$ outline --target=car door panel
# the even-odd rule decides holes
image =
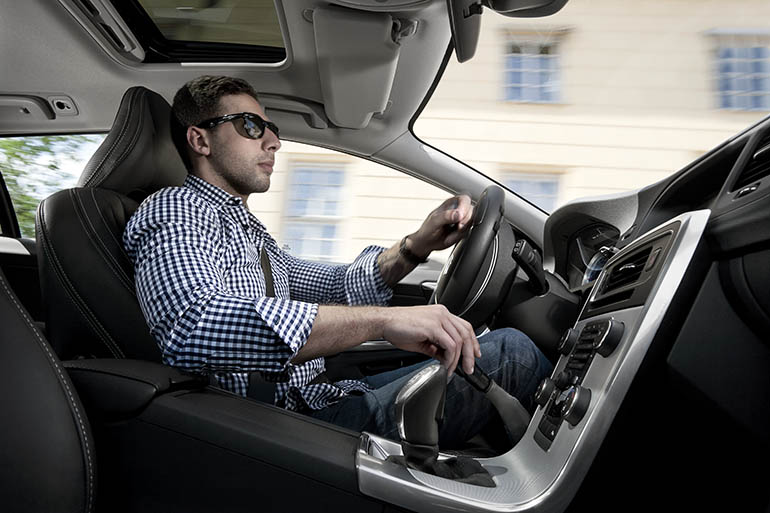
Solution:
[[[174,369],[150,362],[108,359],[64,362],[88,413],[98,450],[100,509],[107,511],[298,511],[309,508],[313,511],[345,511],[382,512],[383,504],[359,493],[355,460],[361,434],[211,387]]]

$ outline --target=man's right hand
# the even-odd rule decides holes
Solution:
[[[475,359],[481,356],[479,344],[472,327],[468,322],[452,314],[442,305],[430,305],[426,306],[396,307],[384,308],[383,338],[399,348],[407,351],[423,353],[440,361],[451,375],[462,357],[462,369],[469,374],[473,373]]]

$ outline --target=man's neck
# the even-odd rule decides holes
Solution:
[[[226,182],[220,175],[200,169],[194,169],[189,173],[221,189],[231,195],[241,198],[244,206],[247,206],[248,195],[242,195],[233,190],[229,183]]]

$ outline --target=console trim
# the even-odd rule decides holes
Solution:
[[[626,329],[616,349],[607,358],[597,354],[586,373],[581,386],[591,390],[591,402],[583,419],[574,427],[564,423],[547,452],[536,443],[534,437],[544,413],[543,407],[538,407],[523,439],[508,453],[492,458],[478,459],[494,476],[497,488],[476,487],[429,475],[386,461],[382,456],[401,453],[399,444],[364,432],[356,458],[360,492],[413,510],[448,513],[460,510],[475,512],[539,512],[558,513],[564,510],[574,496],[600,447],[674,296],[684,277],[703,235],[710,213],[709,209],[682,214],[648,232],[646,236],[674,222],[682,223],[669,249],[645,305],[595,315],[578,321],[574,328],[581,330],[587,323],[605,319],[615,319],[624,323]],[[569,357],[561,356],[554,370],[555,376],[565,368]]]

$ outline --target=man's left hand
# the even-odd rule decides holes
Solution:
[[[445,249],[453,245],[463,238],[470,227],[473,214],[473,208],[470,197],[466,195],[459,195],[446,200],[440,206],[430,213],[418,231],[409,236],[411,244],[410,250],[418,256],[429,255],[432,251]]]

